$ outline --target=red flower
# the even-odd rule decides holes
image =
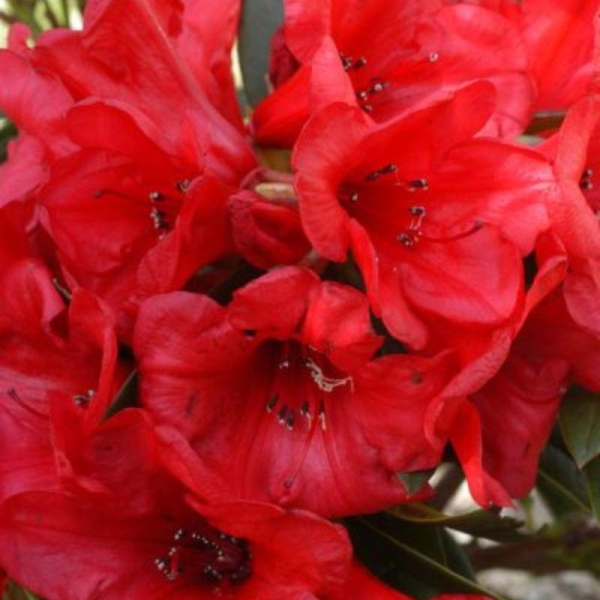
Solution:
[[[76,477],[82,473],[74,464],[84,455],[86,443],[101,420],[122,378],[122,373],[115,374],[117,349],[113,321],[94,297],[81,290],[74,294],[68,312],[43,267],[30,259],[14,263],[3,273],[1,286],[0,343],[3,358],[0,374],[0,449],[3,459],[3,467],[0,476],[0,499],[25,490],[56,489],[62,476]],[[78,440],[73,444],[66,444],[68,438]]]
[[[524,3],[504,2],[500,0],[463,0],[464,3],[481,5],[509,18],[518,29],[525,46],[524,56],[527,57],[529,73],[535,82],[536,89],[535,110],[545,111],[567,109],[576,101],[587,93],[594,70],[596,27],[599,8],[596,0],[529,0]]]
[[[564,278],[567,266],[564,250],[552,234],[539,237],[535,247],[539,266],[520,311],[508,325],[496,330],[478,349],[478,353],[447,386],[431,406],[426,417],[429,437],[449,438],[465,472],[471,493],[476,501],[484,507],[492,505],[507,506],[511,504],[511,496],[522,496],[531,489],[536,471],[538,456],[550,432],[567,373],[566,356],[551,349],[562,343],[560,335],[553,336],[557,323],[551,320],[529,329],[549,297],[556,293]],[[566,355],[573,348],[566,346]],[[547,332],[547,339],[539,338]]]
[[[373,309],[380,314],[392,334],[416,349],[436,340],[429,332],[435,327],[443,331],[446,323],[466,329],[497,327],[512,317],[522,297],[521,257],[531,252],[536,235],[548,227],[546,197],[557,190],[549,163],[531,150],[488,139],[471,139],[489,116],[489,87],[482,83],[457,93],[455,99],[376,127],[357,109],[335,103],[308,122],[297,144],[293,160],[298,173],[296,183],[305,231],[316,250],[329,260],[344,261],[349,249],[363,272]]]
[[[400,2],[354,2],[330,0],[325,2],[287,0],[285,6],[286,16],[283,33],[290,54],[302,66],[256,109],[253,119],[257,139],[260,143],[290,146],[309,116],[328,102],[348,101],[348,88],[360,107],[377,121],[382,122],[420,104],[445,97],[468,84],[481,79],[493,82],[499,91],[491,129],[507,136],[521,131],[528,121],[534,90],[526,70],[527,63],[517,27],[504,16],[477,6],[443,6],[436,1]],[[285,69],[289,73],[289,61],[284,61]],[[274,81],[282,81],[276,72]]]
[[[49,600],[87,600],[93,597],[107,599],[209,599],[220,593],[236,599],[314,598],[341,584],[347,576],[351,549],[343,529],[308,513],[298,512],[287,513],[272,505],[248,503],[197,505],[197,511],[181,502],[145,516],[127,514],[121,506],[112,505],[100,497],[31,492],[13,497],[0,506],[0,560],[12,578]]]
[[[219,102],[227,114],[225,94],[233,95],[233,87],[217,91],[227,81],[225,51],[212,43],[197,50],[204,60],[193,68],[181,59],[190,57],[202,26],[179,4],[158,3],[154,7],[141,0],[91,2],[88,6],[84,31],[50,31],[40,37],[34,50],[5,51],[0,57],[0,76],[9,78],[0,95],[0,104],[17,125],[45,145],[49,172],[47,185],[38,191],[36,199],[44,205],[43,222],[57,247],[64,277],[71,287],[83,286],[103,297],[120,317],[121,333],[126,337],[141,297],[181,287],[192,274],[231,247],[226,208],[227,197],[256,162],[240,130],[217,112],[207,96]],[[228,11],[209,11],[210,23],[225,19],[228,35],[223,47],[231,41],[236,12],[233,4]]]
[[[368,512],[404,499],[406,494],[395,473],[431,467],[437,462],[441,447],[432,448],[424,436],[423,416],[431,400],[455,372],[454,360],[447,354],[432,359],[395,355],[370,359],[381,342],[371,331],[366,298],[355,290],[332,282],[321,283],[310,271],[283,267],[237,291],[228,310],[203,297],[179,292],[147,301],[141,310],[133,344],[140,363],[142,401],[160,423],[172,425],[184,435],[209,468],[222,477],[231,494],[238,497],[270,500],[284,505],[308,508],[325,515]]]

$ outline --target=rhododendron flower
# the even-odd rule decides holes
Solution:
[[[596,32],[599,7],[597,0],[528,0],[524,2],[515,2],[511,0],[446,0],[447,4],[473,4],[490,9],[506,17],[515,25],[524,46],[523,56],[527,58],[529,73],[535,83],[535,97],[534,108],[541,111],[565,110],[587,93],[595,69],[596,53]],[[506,39],[505,44],[512,45],[513,39]]]
[[[488,80],[498,88],[498,97],[490,129],[507,136],[520,132],[527,123],[535,91],[528,74],[525,52],[516,25],[504,16],[477,6],[445,6],[437,1],[365,2],[330,0],[323,2],[287,0],[285,4],[284,43],[279,42],[271,70],[271,78],[279,87],[257,107],[253,120],[256,136],[260,143],[290,146],[311,113],[326,102],[347,101],[343,94],[349,86],[360,108],[377,121],[382,122],[420,104],[445,97],[475,80]],[[345,77],[337,72],[344,69]],[[297,70],[289,67],[297,63]]]
[[[256,162],[241,132],[212,106],[200,84],[206,84],[214,101],[220,98],[213,81],[212,66],[220,73],[227,63],[199,66],[194,70],[181,59],[190,57],[194,43],[201,43],[193,27],[186,26],[177,40],[168,38],[162,28],[166,14],[174,8],[152,6],[141,0],[90,2],[83,32],[55,30],[40,36],[34,49],[19,47],[0,53],[1,75],[11,81],[0,95],[0,105],[17,125],[44,146],[47,163],[41,187],[34,200],[43,204],[42,220],[58,250],[61,269],[69,287],[83,286],[101,296],[120,317],[121,332],[126,338],[141,297],[181,287],[194,272],[231,248],[226,209],[226,199]],[[40,96],[48,103],[41,107]]]
[[[286,512],[272,505],[239,502],[226,504],[189,506],[181,502],[164,506],[158,514],[130,515],[119,505],[115,506],[100,496],[72,496],[55,492],[31,492],[12,497],[0,507],[0,561],[15,579],[49,600],[82,600],[94,597],[106,599],[139,598],[207,599],[224,594],[234,599],[327,598],[327,593],[345,582],[350,564],[351,547],[342,528],[305,512]],[[29,560],[23,561],[23,549]]]
[[[509,320],[521,302],[523,281],[521,258],[531,252],[537,235],[549,227],[546,203],[549,196],[559,194],[549,162],[532,150],[484,138],[471,139],[489,116],[489,87],[482,83],[457,93],[454,99],[377,126],[355,108],[335,103],[318,114],[306,125],[295,149],[296,185],[304,228],[315,249],[329,260],[344,261],[350,249],[364,276],[372,306],[395,337],[418,349],[437,342],[431,331],[443,332],[445,324],[468,331],[478,328],[496,328]]]
[[[72,476],[77,469],[70,463],[85,451],[81,441],[89,437],[99,423],[124,375],[117,368],[117,347],[113,321],[96,298],[81,289],[74,294],[67,314],[64,304],[51,282],[46,269],[33,260],[21,260],[6,270],[1,277],[0,345],[3,357],[0,373],[0,428],[2,432],[0,442],[3,464],[0,480],[0,499],[25,490],[56,489],[62,476]],[[67,438],[75,438],[76,442],[66,447]]]
[[[455,360],[447,353],[431,359],[399,355],[371,358],[382,342],[371,330],[366,298],[356,290],[333,282],[321,282],[310,271],[293,268],[280,268],[237,291],[231,305],[224,309],[205,297],[182,293],[161,296],[142,305],[133,345],[140,362],[142,401],[160,423],[172,425],[183,434],[212,471],[222,477],[231,494],[242,498],[267,499],[285,505],[308,508],[329,516],[370,511],[407,498],[397,473],[431,467],[437,462],[441,447],[432,448],[424,437],[423,416],[429,403],[456,370]]]

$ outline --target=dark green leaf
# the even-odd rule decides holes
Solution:
[[[514,542],[521,541],[530,537],[518,531],[524,523],[520,520],[509,517],[502,517],[497,512],[482,509],[458,515],[447,515],[426,504],[412,503],[398,506],[388,512],[392,515],[409,522],[435,526],[442,526],[476,536],[500,542]]]
[[[138,394],[138,373],[134,370],[127,378],[114,398],[113,401],[106,411],[103,419],[108,419],[119,411],[129,407],[137,406]]]
[[[14,125],[8,121],[3,120],[1,119],[2,115],[0,115],[0,162],[6,161],[7,155],[7,146],[10,140],[14,138],[17,134],[17,131]]]
[[[3,600],[39,600],[38,596],[37,596],[21,587],[11,581],[6,587],[5,592],[3,596]]]
[[[544,449],[540,458],[540,466],[536,485],[551,509],[555,515],[560,517],[569,513],[576,512],[591,513],[588,494],[583,475],[571,458],[556,447],[549,445]]]
[[[427,483],[436,470],[432,470],[420,471],[409,473],[404,473],[398,474],[398,478],[400,479],[408,493],[412,495],[416,493],[423,488],[423,486]]]
[[[583,469],[584,477],[589,499],[593,514],[597,522],[600,523],[600,457],[588,463]]]
[[[357,556],[377,576],[394,588],[420,599],[425,599],[441,593],[471,593],[488,595],[491,599],[498,597],[486,590],[474,581],[471,566],[462,549],[442,527],[427,527],[402,521],[389,515],[379,514],[366,517],[348,519],[347,523]]]
[[[271,37],[283,20],[283,9],[282,0],[244,0],[238,42],[238,54],[246,95],[251,105],[255,106],[267,93],[267,77],[269,61]]]
[[[564,440],[569,450],[579,467],[582,467],[600,455],[600,395],[581,388],[575,387],[569,394],[561,405],[560,416],[560,422]]]

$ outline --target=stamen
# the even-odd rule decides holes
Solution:
[[[189,188],[191,183],[189,179],[184,179],[184,180],[176,182],[175,184],[175,188],[179,191],[183,193],[187,192]]]
[[[359,69],[363,67],[367,64],[367,60],[365,57],[361,56],[353,63],[352,67],[355,69]]]
[[[278,394],[273,394],[266,404],[266,408],[267,412],[271,413],[274,407],[275,407],[279,400],[279,398]]]
[[[246,580],[252,573],[251,563],[252,555],[246,540],[222,533],[205,524],[203,533],[189,532],[182,528],[178,529],[173,536],[176,545],[171,546],[166,556],[162,556],[154,559],[154,563],[157,568],[171,583],[186,571],[193,571],[204,575],[207,582],[220,582],[225,579],[237,584]]]
[[[284,405],[279,411],[277,415],[277,419],[280,424],[284,424],[286,420],[287,412],[288,414],[288,409],[287,405]]]
[[[414,191],[421,190],[425,191],[429,189],[429,183],[427,179],[423,178],[420,179],[412,180],[407,183],[409,191]]]
[[[433,63],[438,61],[440,57],[439,53],[437,52],[433,52],[429,54],[429,61]]]
[[[90,402],[96,395],[96,391],[91,389],[82,394],[78,394],[73,396],[73,401],[79,406],[87,406]]]
[[[318,418],[320,424],[321,430],[326,431],[327,430],[327,426],[326,422],[325,411],[324,401],[321,399],[319,403]]]
[[[151,191],[149,194],[149,199],[154,202],[156,202],[161,201],[165,199],[164,195],[157,191]]]
[[[349,383],[353,392],[353,380],[350,376],[343,378],[330,378],[325,376],[321,368],[309,357],[305,361],[305,365],[310,371],[311,377],[320,389],[327,392],[332,392],[337,387],[339,387]]]
[[[444,243],[459,240],[467,237],[475,233],[484,227],[484,223],[480,221],[475,221],[472,227],[466,231],[455,235],[442,238],[435,238],[429,237],[423,234],[420,235],[420,238],[425,241],[432,243]]]
[[[406,247],[413,247],[416,242],[417,241],[414,234],[413,235],[403,232],[396,236],[397,241]]]
[[[294,426],[295,418],[294,413],[290,411],[287,416],[285,420],[285,424],[288,430],[293,430]]]
[[[593,175],[593,169],[587,167],[583,172],[580,179],[579,184],[580,188],[588,191],[593,189],[594,185],[591,179]]]
[[[370,94],[376,94],[381,92],[388,87],[389,87],[389,82],[380,80],[372,80],[374,81],[372,85],[368,90]]]

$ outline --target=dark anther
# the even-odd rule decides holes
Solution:
[[[153,191],[149,193],[149,199],[152,201],[156,202],[161,201],[165,199],[164,195],[157,191]]]
[[[285,420],[286,427],[290,430],[292,430],[294,426],[295,418],[294,413],[290,411],[287,416]]]
[[[389,82],[379,81],[375,81],[369,89],[369,93],[374,94],[382,92],[385,89],[389,86]]]
[[[425,208],[421,206],[413,206],[409,208],[409,214],[410,214],[414,216],[425,216],[426,212]]]
[[[403,245],[407,247],[411,247],[413,246],[415,241],[413,236],[404,232],[397,235],[397,241],[401,243]]]
[[[185,192],[189,189],[190,185],[190,181],[187,179],[184,180],[176,182],[175,186],[177,190],[181,192]]]
[[[272,412],[273,409],[278,402],[279,398],[278,394],[274,394],[267,402],[266,404],[266,408],[268,412]]]
[[[408,186],[411,191],[418,190],[427,190],[429,187],[429,183],[427,179],[421,178],[422,179],[418,179],[410,181],[409,180]]]
[[[397,172],[397,165],[393,163],[384,166],[381,170],[381,174],[388,174]]]
[[[79,406],[87,406],[92,399],[93,399],[96,394],[95,390],[90,389],[82,394],[78,394],[73,396],[73,401]]]
[[[366,175],[365,179],[368,181],[373,181],[377,179],[381,176],[381,171],[377,170]]]
[[[279,411],[277,417],[277,418],[280,423],[284,423],[287,415],[288,413],[288,409],[287,405],[284,405]]]
[[[366,58],[361,56],[356,60],[352,66],[355,69],[359,69],[363,67],[367,64],[367,60]]]

